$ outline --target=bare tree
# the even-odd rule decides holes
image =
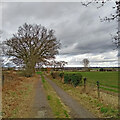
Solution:
[[[64,66],[68,64],[68,62],[64,61],[60,61],[60,69],[61,67],[63,71],[64,70]]]
[[[1,46],[2,48],[2,43],[0,41],[0,69],[2,65],[2,61],[1,54],[2,56],[2,51]],[[1,38],[2,31],[0,29],[0,40]]]
[[[88,67],[89,63],[89,60],[85,58],[84,60],[83,58],[83,63],[85,68]]]
[[[39,70],[43,67],[48,65],[50,62],[45,60],[46,61],[42,61],[38,63],[37,64],[36,66],[38,69]]]
[[[56,65],[56,61],[53,59],[50,63],[51,67],[52,65],[55,71]]]
[[[4,56],[6,55],[4,54],[6,50],[6,47],[3,41],[2,40],[2,35],[3,33],[1,29],[0,32],[0,40],[1,38],[0,45],[0,66],[1,68],[4,64],[4,62],[9,60],[9,57],[8,56]]]
[[[68,64],[66,61],[59,61],[60,67],[60,68],[64,68],[64,66]]]
[[[14,57],[13,62],[17,63],[22,64],[24,65],[27,73],[27,76],[31,76],[35,71],[35,65],[39,63],[47,60],[53,58],[55,58],[55,55],[59,53],[58,50],[59,48],[60,50],[60,42],[58,41],[57,40],[54,34],[54,30],[48,30],[44,27],[40,25],[34,24],[35,25],[25,23],[24,25],[19,27],[18,30],[19,31],[15,34],[13,34],[13,37],[5,41],[5,43],[8,47],[9,48],[6,53],[6,55],[8,55]]]
[[[55,71],[55,68],[59,68],[63,69],[64,67],[67,63],[66,61],[57,61],[53,59],[49,64],[51,67],[52,65]]]

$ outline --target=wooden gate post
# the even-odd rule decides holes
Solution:
[[[84,79],[84,91],[86,91],[86,80],[88,79],[84,78],[83,81]]]
[[[4,86],[4,74],[2,74],[2,86]]]
[[[98,100],[100,97],[100,91],[99,87],[100,89],[100,85],[99,81],[95,82],[97,83],[97,88],[98,96]]]

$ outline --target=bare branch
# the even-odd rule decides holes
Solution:
[[[34,69],[35,65],[41,63],[39,62],[44,62],[48,59],[55,58],[55,55],[59,53],[58,50],[60,47],[60,42],[58,41],[57,40],[54,34],[54,30],[48,30],[44,27],[43,26],[34,24],[34,25],[29,24],[25,23],[24,25],[19,27],[18,30],[17,34],[13,34],[13,37],[8,40],[6,40],[5,44],[10,48],[6,53],[11,56],[15,57],[13,61],[21,64],[25,64],[26,69]]]

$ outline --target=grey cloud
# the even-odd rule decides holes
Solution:
[[[114,48],[110,33],[114,33],[116,32],[117,24],[115,21],[110,23],[104,22],[100,22],[99,16],[103,17],[108,15],[111,10],[108,9],[114,4],[110,3],[107,5],[98,10],[95,6],[88,7],[84,7],[79,3],[48,3],[50,2],[44,3],[38,3],[33,2],[29,3],[29,2],[24,3],[20,2],[19,3],[13,2],[15,3],[4,3],[3,12],[3,31],[5,31],[5,33],[3,39],[11,37],[11,34],[17,32],[17,28],[25,22],[31,23],[35,23],[43,25],[49,28],[53,28],[56,32],[56,35],[59,40],[60,38],[61,44],[62,42],[62,47],[60,51],[60,55],[63,56],[72,56],[82,54],[91,53],[94,55],[103,54],[101,53],[113,51]]]
[[[104,63],[102,64],[107,63],[116,63],[116,60],[115,59],[111,60],[93,60],[89,59],[91,65],[92,64]],[[75,65],[83,65],[82,59],[78,59],[80,60],[74,58],[70,60],[69,63]]]
[[[107,62],[116,62],[116,60],[102,60],[100,61],[90,61],[93,62],[99,63],[102,62],[100,63]]]

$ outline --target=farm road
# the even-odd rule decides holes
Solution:
[[[31,117],[38,118],[53,118],[53,113],[52,115],[51,109],[48,103],[44,89],[42,83],[41,79],[38,79],[35,84],[34,89],[35,87],[35,96],[32,110],[33,112]]]
[[[55,83],[51,80],[45,76],[44,75],[45,78],[48,82],[54,89],[66,106],[67,105],[71,110],[70,115],[72,116],[70,117],[77,118],[95,118],[95,116],[87,110],[81,105],[80,104],[79,102],[74,99],[69,95],[62,89],[55,84],[57,83]]]

